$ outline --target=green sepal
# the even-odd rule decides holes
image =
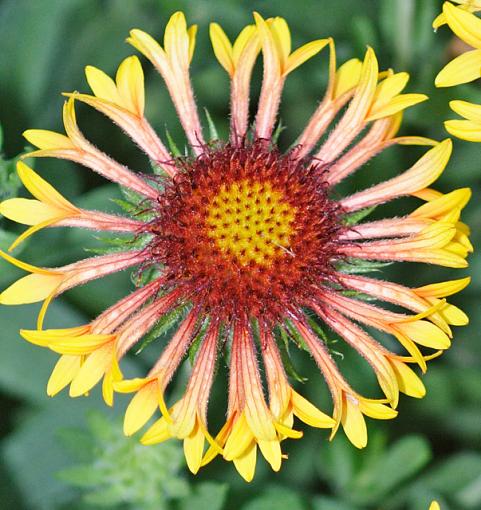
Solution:
[[[345,274],[361,274],[380,271],[384,268],[389,266],[393,264],[392,262],[386,262],[368,261],[360,259],[355,259],[353,258],[340,262],[336,264],[336,270],[337,270]]]
[[[182,305],[163,315],[156,324],[144,337],[141,343],[135,353],[137,355],[141,353],[148,345],[165,335],[178,324],[183,317],[185,317],[188,307],[184,305]]]
[[[196,355],[205,336],[205,334],[209,325],[209,320],[206,320],[201,326],[197,334],[193,340],[189,348],[188,352],[188,356],[191,366],[193,366],[195,359]]]
[[[301,383],[305,383],[308,379],[300,375],[296,369],[291,358],[289,350],[289,336],[284,327],[279,327],[275,332],[274,336],[275,340],[280,352],[282,363],[285,369],[288,376],[297,381]]]
[[[286,126],[282,124],[282,120],[279,120],[279,121],[272,135],[271,140],[273,146],[277,146],[279,138],[281,134],[286,128]]]
[[[171,154],[175,157],[181,157],[183,156],[177,145],[170,134],[170,133],[166,128],[166,135],[167,141]]]
[[[352,226],[356,225],[371,214],[378,206],[371,206],[373,207],[368,207],[347,215],[343,219],[344,225],[348,226]]]
[[[207,108],[204,108],[208,126],[209,132],[209,142],[211,142],[218,141],[220,138],[218,132],[218,131],[212,118]]]

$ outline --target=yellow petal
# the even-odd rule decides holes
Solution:
[[[389,76],[377,85],[371,108],[371,113],[389,103],[394,97],[401,93],[406,86],[409,79],[409,74],[405,72],[400,72]]]
[[[169,431],[169,425],[167,421],[162,417],[154,423],[142,437],[140,441],[145,445],[150,445],[160,443],[172,437]]]
[[[462,40],[471,46],[475,48],[481,49],[481,20],[474,15],[446,1],[443,5],[443,11],[447,22],[452,31]]]
[[[479,123],[481,123],[481,105],[459,100],[454,100],[449,103],[452,110],[468,120]]]
[[[243,412],[233,425],[232,430],[226,442],[223,455],[226,460],[232,460],[238,457],[242,456],[253,440],[254,436],[247,423],[244,413]]]
[[[286,426],[286,422],[290,421],[293,422],[293,417],[291,412],[290,417],[292,419],[286,418],[283,419],[283,424],[276,422],[275,425],[276,430],[283,436],[288,437],[294,439],[298,439],[302,437],[303,433],[300,431],[294,430],[289,427],[293,426]]]
[[[308,43],[302,46],[293,52],[288,58],[286,67],[284,71],[284,75],[288,74],[321,51],[329,42],[329,39],[323,39],[321,40],[316,40]]]
[[[412,369],[402,362],[394,359],[389,359],[397,378],[399,390],[409,396],[417,398],[421,398],[425,396],[426,390],[421,380]]]
[[[53,273],[54,274],[31,274],[19,279],[0,294],[0,304],[8,305],[29,304],[44,300],[52,293],[56,290],[63,280],[65,276]]]
[[[272,38],[275,44],[280,62],[281,69],[286,75],[285,71],[288,65],[288,58],[291,52],[291,37],[288,25],[285,19],[280,17],[276,17],[268,20],[268,26],[272,35]]]
[[[435,83],[436,87],[450,87],[470,82],[481,77],[481,50],[477,49],[466,52],[449,62],[438,74],[435,79]]]
[[[103,345],[115,339],[115,335],[102,335],[89,334],[73,337],[64,337],[50,338],[48,342],[48,347],[55,352],[62,354],[79,355],[88,354],[96,350]]]
[[[396,97],[386,104],[378,108],[373,108],[372,112],[367,119],[367,121],[372,121],[386,117],[392,116],[410,107],[427,100],[428,96],[421,94],[404,94]]]
[[[444,303],[438,310],[439,313],[448,324],[456,326],[464,326],[469,323],[469,319],[467,315],[463,311],[457,307],[453,305],[448,303]],[[428,298],[428,302],[432,303],[437,301],[437,299]]]
[[[255,474],[256,460],[257,447],[255,442],[252,442],[248,449],[239,457],[235,458],[233,461],[236,468],[239,473],[247,482],[251,482]]]
[[[71,384],[69,393],[71,397],[77,397],[85,394],[96,385],[112,365],[113,357],[113,347],[111,344],[107,344],[89,355]]]
[[[449,337],[439,328],[430,322],[423,320],[413,322],[409,322],[396,324],[396,328],[398,329],[412,340],[418,344],[435,349],[446,349],[450,347],[451,343]]]
[[[358,448],[364,448],[367,444],[367,430],[364,418],[358,404],[360,403],[351,401],[352,397],[347,396],[344,401],[341,420],[346,435],[352,444]]]
[[[232,77],[235,71],[235,66],[233,58],[233,49],[231,44],[225,33],[219,24],[215,23],[210,23],[210,37],[215,56],[221,65],[227,72]]]
[[[91,66],[87,66],[85,69],[86,79],[93,93],[97,98],[109,101],[116,104],[121,104],[121,99],[114,80],[101,70]]]
[[[366,53],[362,68],[360,77],[354,97],[344,117],[345,118],[351,117],[352,124],[358,124],[363,121],[371,105],[376,89],[376,85],[378,77],[378,62],[374,51],[369,47]]]
[[[121,105],[128,110],[135,114],[139,117],[143,117],[145,104],[144,87],[144,74],[139,60],[136,56],[132,56],[125,59],[120,65],[116,75],[116,79],[118,91],[121,98]]]
[[[62,211],[76,213],[79,211],[49,184],[23,162],[19,161],[17,164],[17,172],[22,182],[34,197],[43,202],[52,205]]]
[[[195,475],[201,467],[202,460],[205,441],[205,437],[201,429],[197,423],[190,435],[185,438],[183,444],[184,449],[184,453],[189,470]]]
[[[171,16],[166,26],[164,37],[164,49],[172,65],[175,65],[183,67],[188,65],[189,61],[189,48],[190,44],[185,16],[182,12],[178,11]]]
[[[370,401],[366,399],[362,399],[359,404],[360,409],[363,414],[372,418],[377,419],[391,419],[395,418],[398,414],[396,410],[392,408],[381,403],[377,402]]]
[[[36,200],[20,198],[13,198],[3,201],[0,205],[0,214],[13,221],[26,225],[35,225],[54,219],[63,214],[63,211],[51,205]]]
[[[421,297],[429,297],[438,298],[447,297],[451,295],[455,294],[463,290],[470,283],[471,279],[469,276],[464,278],[437,283],[424,286],[415,289],[416,294]]]
[[[441,510],[439,503],[436,501],[432,501],[430,505],[429,510]]]
[[[114,386],[116,392],[123,393],[129,393],[136,392],[146,385],[150,381],[154,379],[147,377],[145,378],[136,378],[123,380],[118,382]]]
[[[197,25],[192,25],[192,26],[188,28],[187,33],[189,45],[188,55],[189,59],[189,63],[192,61],[195,49],[196,43],[196,37],[198,28]]]
[[[260,45],[257,34],[257,29],[255,25],[247,25],[240,33],[234,43],[232,49],[232,57],[234,65],[237,68],[241,64],[241,60],[246,53],[249,47],[253,50],[248,52],[249,54],[253,52],[256,56],[260,49]],[[256,43],[252,46],[254,42]]]
[[[114,390],[113,388],[114,382],[119,381],[124,377],[121,371],[116,358],[115,357],[112,359],[112,363],[109,370],[105,374],[102,384],[102,395],[105,402],[108,406],[112,407],[114,400]]]
[[[166,56],[164,51],[157,41],[147,33],[141,30],[137,29],[130,30],[130,36],[125,41],[133,46],[146,57],[150,60],[157,61],[165,60]]]
[[[466,141],[475,142],[481,142],[481,123],[477,123],[469,121],[463,120],[449,120],[444,122],[445,129],[451,135]]]
[[[272,470],[276,472],[280,470],[282,461],[282,454],[279,439],[266,441],[264,440],[259,440],[258,444],[262,454],[271,466]]]
[[[134,434],[148,422],[159,406],[157,396],[157,386],[154,382],[146,385],[138,391],[130,402],[125,412],[124,427],[124,434],[127,436]]]
[[[59,359],[54,368],[47,384],[47,394],[52,397],[58,393],[69,384],[77,374],[81,365],[81,356],[76,356],[62,355]]]
[[[55,149],[74,149],[76,148],[72,141],[66,136],[62,134],[47,130],[31,129],[24,131],[23,135],[29,143],[42,150]]]
[[[438,218],[456,208],[463,209],[471,197],[471,192],[470,188],[462,188],[441,196],[424,204],[409,215],[412,217],[419,217]]]
[[[306,399],[292,389],[291,396],[294,414],[305,423],[313,427],[322,428],[331,428],[335,425],[335,421],[329,416],[323,413]]]
[[[357,86],[360,79],[362,67],[362,62],[358,59],[351,59],[340,66],[335,75],[335,82],[333,95],[333,99],[336,99]]]

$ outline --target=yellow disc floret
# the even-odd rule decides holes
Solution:
[[[222,185],[218,193],[212,200],[208,207],[206,223],[209,229],[208,233],[211,238],[215,239],[218,248],[223,252],[234,257],[239,264],[244,266],[250,263],[255,263],[261,265],[269,265],[274,257],[290,253],[289,246],[289,241],[293,231],[293,223],[297,209],[285,200],[282,193],[274,189],[269,183],[245,180],[226,185]]]

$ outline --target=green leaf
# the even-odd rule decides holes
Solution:
[[[39,305],[30,305],[26,306],[0,306],[0,328],[2,332],[2,353],[0,357],[0,388],[16,397],[28,400],[37,405],[46,404],[51,401],[46,394],[46,384],[58,356],[46,349],[30,344],[20,337],[19,329],[35,329],[35,320]],[[47,315],[47,326],[65,327],[76,326],[87,322],[86,317],[73,307],[60,300],[56,300],[50,306]]]
[[[303,501],[301,495],[297,492],[289,488],[275,485],[264,490],[261,495],[255,498],[241,508],[244,510],[306,510],[306,506]]]
[[[99,398],[70,399],[66,394],[49,401],[49,405],[39,412],[35,412],[25,416],[15,430],[3,443],[1,453],[10,474],[25,499],[28,508],[39,510],[53,510],[66,503],[74,497],[75,492],[56,477],[57,472],[68,467],[71,461],[61,442],[57,437],[58,429],[65,427],[74,427],[83,422],[86,410],[93,407],[104,408]],[[37,379],[38,373],[33,369],[30,375],[37,383],[38,388],[42,386]],[[38,405],[43,402],[39,398]]]
[[[222,510],[226,499],[229,486],[228,485],[214,482],[205,482],[195,485],[192,494],[179,501],[179,510],[191,510],[195,509]]]
[[[323,496],[317,496],[312,501],[312,510],[357,510],[361,507],[354,506],[345,502],[336,499]]]
[[[481,507],[481,454],[473,452],[467,452],[458,454],[449,459],[427,476],[423,478],[423,482],[431,488],[454,499],[463,508],[476,509]]]
[[[399,440],[395,443],[374,462],[370,463],[365,470],[361,471],[349,487],[348,491],[353,494],[353,500],[364,504],[381,503],[390,492],[396,490],[400,485],[416,475],[431,459],[431,453],[429,445],[424,437],[412,435]]]

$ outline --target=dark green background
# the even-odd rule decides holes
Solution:
[[[37,306],[0,309],[1,348],[0,353],[0,508],[7,510],[38,510],[110,508],[123,509],[168,509],[317,510],[396,509],[424,510],[434,496],[442,502],[443,510],[481,509],[481,356],[479,299],[481,259],[474,253],[468,272],[411,265],[389,268],[389,277],[403,283],[415,285],[472,274],[473,284],[453,301],[470,313],[471,325],[456,331],[452,349],[433,363],[424,379],[429,394],[422,400],[401,398],[399,419],[386,423],[369,421],[370,445],[360,453],[346,442],[342,433],[330,444],[325,432],[307,431],[302,440],[285,444],[290,457],[278,475],[273,473],[259,460],[255,481],[248,486],[237,476],[233,466],[217,460],[196,478],[189,476],[182,464],[179,444],[146,448],[122,437],[119,417],[128,400],[119,397],[114,412],[101,404],[98,389],[87,399],[71,400],[65,394],[50,400],[44,388],[56,356],[22,341],[17,332],[20,327],[33,327]],[[113,74],[122,59],[136,51],[123,42],[130,28],[139,27],[160,38],[169,15],[179,8],[186,12],[189,22],[199,24],[198,44],[191,70],[199,104],[207,107],[224,135],[228,124],[228,80],[214,58],[208,38],[208,22],[219,20],[231,37],[250,21],[252,9],[266,16],[283,15],[290,23],[295,47],[317,37],[335,36],[339,60],[362,56],[367,44],[373,45],[383,66],[411,72],[409,91],[429,93],[431,100],[406,113],[402,133],[444,138],[442,120],[449,117],[448,99],[465,98],[481,102],[479,83],[448,90],[434,90],[433,77],[450,56],[451,35],[445,27],[436,35],[429,26],[442,5],[438,0],[329,0],[267,1],[56,0],[4,0],[0,5],[0,119],[4,132],[3,153],[7,161],[23,150],[22,130],[29,128],[61,129],[61,91],[88,90],[82,70],[89,63]],[[326,81],[327,51],[289,76],[280,115],[287,129],[281,136],[281,145],[290,145],[322,96]],[[52,306],[48,320],[49,326],[65,327],[86,322],[131,288],[125,273],[71,292]],[[115,211],[111,200],[119,191],[87,170],[62,161],[39,160],[36,169],[79,206]],[[453,158],[437,187],[443,191],[472,186],[475,195],[464,216],[473,229],[474,244],[479,240],[480,212],[481,146],[456,140]],[[95,245],[89,233],[69,231],[51,231],[39,233],[25,245],[19,257],[38,265],[59,265],[86,256],[84,248]],[[137,170],[147,170],[149,164],[139,151],[100,115],[79,104],[78,112],[80,127],[100,147]],[[148,117],[163,137],[166,127],[180,146],[184,141],[162,81],[142,57],[146,78]],[[393,149],[370,163],[343,187],[342,192],[367,186],[400,172],[422,154],[422,148]],[[339,343],[335,348],[346,355],[339,365],[356,387],[377,394],[370,371]],[[316,402],[327,402],[325,389],[311,361],[300,355],[296,366],[309,380],[301,391]],[[222,416],[226,390],[225,370],[220,368],[211,405],[217,418]],[[160,344],[154,344],[139,357],[131,357],[128,368],[143,373],[155,357]],[[5,287],[21,273],[1,262],[0,287]],[[375,214],[402,214],[418,202],[394,203]],[[4,220],[0,234],[0,247],[5,249],[16,227]],[[188,369],[183,369],[172,393],[179,395]],[[2,180],[12,168],[6,160],[0,165]],[[256,69],[255,93],[259,87],[260,69]]]

